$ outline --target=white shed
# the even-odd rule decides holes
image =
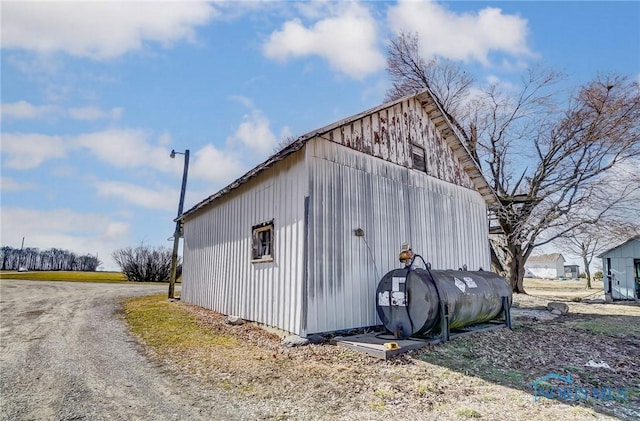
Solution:
[[[183,214],[184,242],[182,300],[226,314],[234,315],[303,336],[311,334],[380,325],[375,308],[375,293],[378,282],[385,273],[400,266],[397,254],[405,241],[436,268],[459,268],[465,265],[471,270],[490,269],[487,206],[497,200],[462,141],[458,130],[428,90],[380,106],[306,134],[222,190],[200,202]]]
[[[640,236],[634,236],[624,243],[606,251],[598,256],[603,259],[603,267],[605,287],[605,294],[611,294],[612,299],[638,299],[640,295]]]
[[[564,268],[565,260],[562,254],[556,253],[550,253],[552,254],[530,255],[525,264],[525,272],[526,276],[531,277],[550,279],[557,279],[565,276],[565,272]]]

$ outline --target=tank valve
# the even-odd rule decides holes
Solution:
[[[414,255],[408,243],[403,243],[402,246],[401,250],[399,254],[399,261],[404,264],[405,267],[408,267],[410,265]]]
[[[395,342],[388,342],[383,344],[387,350],[396,350],[400,349],[400,346]]]
[[[403,336],[403,331],[401,325],[397,325],[396,330],[394,333],[394,337],[397,338],[402,338]]]

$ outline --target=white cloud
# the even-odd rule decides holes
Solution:
[[[310,1],[308,2],[292,2],[295,9],[298,14],[306,19],[319,20],[325,17],[329,13],[332,6],[332,2],[320,1]]]
[[[158,139],[158,143],[163,146],[167,146],[171,144],[172,140],[171,134],[167,132],[164,132]]]
[[[3,164],[10,168],[23,170],[35,168],[48,160],[63,158],[72,150],[85,149],[103,162],[119,168],[151,168],[165,172],[177,174],[182,173],[182,163],[169,158],[170,151],[166,144],[168,134],[161,135],[157,145],[150,140],[150,133],[142,130],[130,129],[112,129],[103,131],[88,133],[75,136],[52,136],[39,134],[17,133],[7,133],[2,135],[1,146],[2,155],[7,157]]]
[[[100,119],[111,119],[116,120],[121,117],[123,112],[123,108],[117,107],[111,109],[107,111],[105,111],[97,107],[92,106],[83,107],[73,108],[68,109],[69,116],[73,119],[78,120],[92,121]]]
[[[249,151],[260,154],[265,154],[272,151],[278,140],[271,130],[269,119],[259,110],[255,109],[249,114],[245,114],[236,132],[226,140],[230,145],[234,145],[240,143],[249,148]]]
[[[7,156],[7,160],[2,164],[9,168],[24,170],[37,167],[47,160],[62,158],[66,156],[66,152],[67,146],[61,137],[36,134],[19,134],[6,133],[2,135],[1,144],[1,148],[2,155]]]
[[[2,193],[30,190],[34,190],[38,187],[32,183],[25,182],[21,182],[8,177],[0,177],[0,183]]]
[[[35,168],[48,160],[63,158],[70,152],[88,152],[101,162],[122,169],[143,169],[147,168],[176,175],[183,174],[183,159],[169,159],[172,140],[170,133],[164,132],[155,138],[147,131],[135,129],[110,129],[101,131],[69,136],[52,136],[37,134],[9,133],[2,135],[2,146],[3,164],[8,168],[25,170]],[[251,161],[264,158],[271,153],[279,140],[270,127],[270,120],[258,109],[253,108],[246,114],[233,135],[228,138],[223,149],[209,143],[192,152],[188,179],[200,179],[208,181],[217,186],[230,182],[237,178]],[[63,164],[53,169],[53,175],[65,177],[72,176],[76,170],[72,168]],[[104,194],[116,195],[114,185],[103,185],[101,191]],[[246,106],[253,106],[251,99],[244,97],[233,98]],[[284,127],[280,130],[281,138],[291,136],[290,128]],[[154,207],[158,207],[157,200],[153,198]]]
[[[0,107],[0,112],[3,119],[7,118],[18,119],[37,119],[54,116],[60,114],[65,114],[55,105],[42,105],[38,106],[23,100],[18,102],[8,103],[2,103]],[[94,106],[87,106],[85,107],[73,107],[68,109],[66,113],[70,118],[77,120],[93,121],[100,119],[109,119],[116,120],[120,119],[124,111],[122,107],[115,107],[108,110],[103,110]]]
[[[47,105],[41,106],[37,106],[23,100],[12,103],[2,103],[0,107],[0,113],[3,118],[26,119],[35,119],[44,117],[49,115],[57,109],[53,106]]]
[[[52,171],[51,170],[51,175],[62,178],[68,178],[77,177],[78,173],[77,169],[74,167],[70,165],[61,165],[54,167]]]
[[[114,181],[103,181],[95,183],[95,187],[99,196],[118,199],[142,207],[150,209],[169,210],[176,210],[179,194],[178,190],[165,187],[160,187],[151,189],[130,183]]]
[[[259,109],[255,106],[252,99],[241,95],[232,95],[228,99],[240,103],[251,110],[248,114],[243,115],[242,120],[235,133],[228,137],[226,141],[228,150],[236,151],[239,145],[247,151],[246,155],[261,159],[272,153],[280,140],[293,136],[288,126],[284,126],[281,130],[279,139],[271,129],[271,123],[267,116]]]
[[[527,20],[516,15],[503,14],[501,8],[487,7],[476,13],[458,14],[435,2],[400,1],[398,5],[391,7],[388,12],[388,18],[391,29],[396,33],[403,31],[416,32],[420,35],[422,55],[426,57],[442,56],[451,59],[468,61],[475,60],[485,65],[489,64],[489,52],[497,51],[518,57],[533,55],[526,44],[528,31]]]
[[[40,53],[65,52],[72,55],[101,59],[110,59],[121,55],[129,51],[141,49],[147,41],[160,43],[165,46],[180,40],[194,41],[194,27],[207,23],[216,13],[212,5],[205,2],[188,1],[180,2],[2,2],[2,48],[31,50]]]
[[[232,95],[228,97],[231,100],[239,103],[248,108],[254,108],[253,100],[249,98],[241,95]]]
[[[189,170],[189,178],[193,177],[206,180],[217,186],[223,185],[232,181],[242,173],[244,166],[234,154],[222,151],[218,149],[212,144],[208,144],[195,153],[194,160]]]
[[[509,80],[500,77],[492,74],[488,74],[485,78],[487,85],[492,86],[496,86],[500,91],[509,93],[510,94],[516,95],[522,90],[522,86]],[[472,93],[478,89],[476,88],[472,88]]]
[[[106,227],[104,231],[103,237],[108,240],[117,240],[124,237],[128,235],[130,227],[129,224],[122,222],[109,222]]]
[[[102,161],[119,168],[130,168],[149,167],[169,172],[178,170],[176,163],[168,157],[170,152],[165,146],[158,146],[149,142],[150,133],[141,130],[129,129],[111,129],[105,131],[83,134],[75,137],[74,144],[87,149],[94,155]]]
[[[332,16],[319,20],[312,26],[307,29],[299,19],[287,21],[279,31],[273,32],[263,47],[264,54],[269,58],[284,61],[292,57],[303,57],[311,55],[317,55],[328,61],[333,68],[354,78],[360,78],[384,68],[385,62],[384,56],[376,47],[377,35],[377,28],[376,23],[366,7],[358,3],[350,2],[335,7],[331,10]]]
[[[35,168],[46,161],[65,157],[69,151],[86,150],[100,161],[118,168],[127,169],[149,168],[166,173],[183,174],[183,159],[171,159],[168,143],[171,139],[170,133],[164,133],[159,136],[157,143],[153,143],[150,132],[133,129],[113,129],[74,136],[51,136],[36,134],[7,133],[2,135],[1,151],[4,159],[2,164],[9,168],[23,170]],[[198,178],[218,184],[231,181],[240,174],[244,167],[239,154],[232,150],[238,145],[231,142],[226,150],[220,150],[211,144],[206,145],[192,154],[192,161],[189,172],[189,179]],[[248,116],[238,129],[236,141],[252,147],[250,155],[262,154],[274,144],[275,136],[269,131],[267,118],[258,113],[259,117],[256,121],[250,120]],[[74,168],[62,166],[54,169],[54,176],[68,176],[74,174]]]
[[[126,222],[112,220],[108,215],[98,214],[81,213],[66,209],[59,209],[46,211],[26,208],[12,207],[3,207],[1,215],[1,231],[3,245],[19,247],[24,236],[25,246],[46,249],[54,247],[69,250],[79,254],[98,254],[106,269],[118,269],[110,256],[113,250],[126,245],[130,227]]]

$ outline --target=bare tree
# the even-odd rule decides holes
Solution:
[[[461,103],[466,100],[470,89],[474,83],[474,78],[469,74],[465,72],[459,63],[442,58],[426,60],[420,56],[419,47],[419,36],[415,33],[409,33],[401,32],[398,36],[390,41],[387,53],[387,64],[386,68],[393,86],[387,91],[386,100],[392,100],[397,99],[406,95],[424,90],[426,86],[430,87],[446,111],[457,118]]]
[[[279,140],[276,144],[273,149],[274,154],[279,152],[283,150],[292,144],[298,139],[293,136],[286,136]]]
[[[558,245],[562,249],[580,257],[585,268],[586,282],[586,289],[592,289],[591,283],[592,279],[590,266],[595,256],[636,235],[640,235],[640,230],[637,225],[629,222],[615,221],[606,221],[606,220],[597,225],[586,225],[563,238]]]
[[[606,176],[615,166],[640,153],[640,95],[637,84],[623,77],[611,76],[596,79],[580,89],[573,97],[565,111],[559,114],[554,104],[548,105],[546,95],[520,95],[515,110],[506,112],[506,120],[488,124],[488,135],[479,138],[486,153],[485,167],[501,202],[497,215],[499,223],[506,235],[509,277],[516,292],[523,292],[524,263],[534,248],[551,242],[585,226],[598,224],[615,210],[620,198],[612,195]],[[513,153],[526,153],[527,147],[532,150],[528,166],[518,171],[513,164]],[[544,77],[533,87],[543,86],[551,79]],[[495,114],[497,106],[488,109]]]
[[[591,275],[590,266],[595,256],[625,241],[630,238],[640,234],[640,209],[637,205],[640,201],[640,183],[637,178],[636,169],[640,167],[640,159],[630,160],[626,168],[614,167],[609,175],[601,181],[601,191],[607,194],[603,197],[594,197],[588,208],[584,209],[584,213],[590,215],[602,214],[598,224],[585,224],[559,238],[555,242],[558,247],[581,258],[585,269],[587,283],[586,288],[591,290]]]
[[[1,257],[2,263],[1,270],[11,270],[15,267],[17,270],[17,263],[19,250],[13,248],[9,246],[3,246],[0,248],[0,252],[2,255],[2,259]]]
[[[142,245],[134,249],[130,247],[114,251],[112,256],[121,269],[128,281],[137,282],[168,282],[171,274],[171,269],[172,251],[164,247],[153,248]]]
[[[615,200],[606,200],[603,206],[593,207],[589,204],[602,202],[607,193],[605,178],[613,167],[640,153],[640,92],[637,82],[617,75],[599,77],[579,89],[568,98],[555,88],[561,76],[553,72],[533,70],[524,77],[517,92],[506,91],[495,84],[484,89],[471,101],[466,102],[467,112],[460,112],[460,100],[454,106],[456,118],[463,122],[458,125],[473,156],[478,158],[481,169],[498,196],[499,204],[491,211],[503,234],[493,245],[514,292],[523,292],[524,263],[535,248],[553,241],[586,225],[595,224],[615,208]],[[441,91],[436,78],[424,78],[417,47],[412,42],[404,43],[402,34],[392,43],[388,60],[388,70],[405,63],[403,70],[414,75],[406,78],[412,89],[421,81],[433,92]],[[390,72],[394,86],[388,95],[395,95],[402,85],[393,78],[401,77],[401,72]]]

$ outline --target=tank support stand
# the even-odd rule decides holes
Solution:
[[[510,329],[512,329],[511,315],[510,311],[509,298],[510,297],[504,296],[502,298],[502,309],[504,313],[505,323],[506,326]]]
[[[451,339],[450,322],[449,305],[444,302],[440,302],[440,339],[441,343],[447,342]],[[502,311],[504,315],[504,325],[510,329],[512,329],[512,325],[509,301],[509,297],[506,296],[501,297],[502,305]],[[455,336],[457,337],[461,334],[458,332]]]
[[[441,336],[442,343],[450,341],[449,312],[449,308],[448,304],[441,300],[440,306]]]

